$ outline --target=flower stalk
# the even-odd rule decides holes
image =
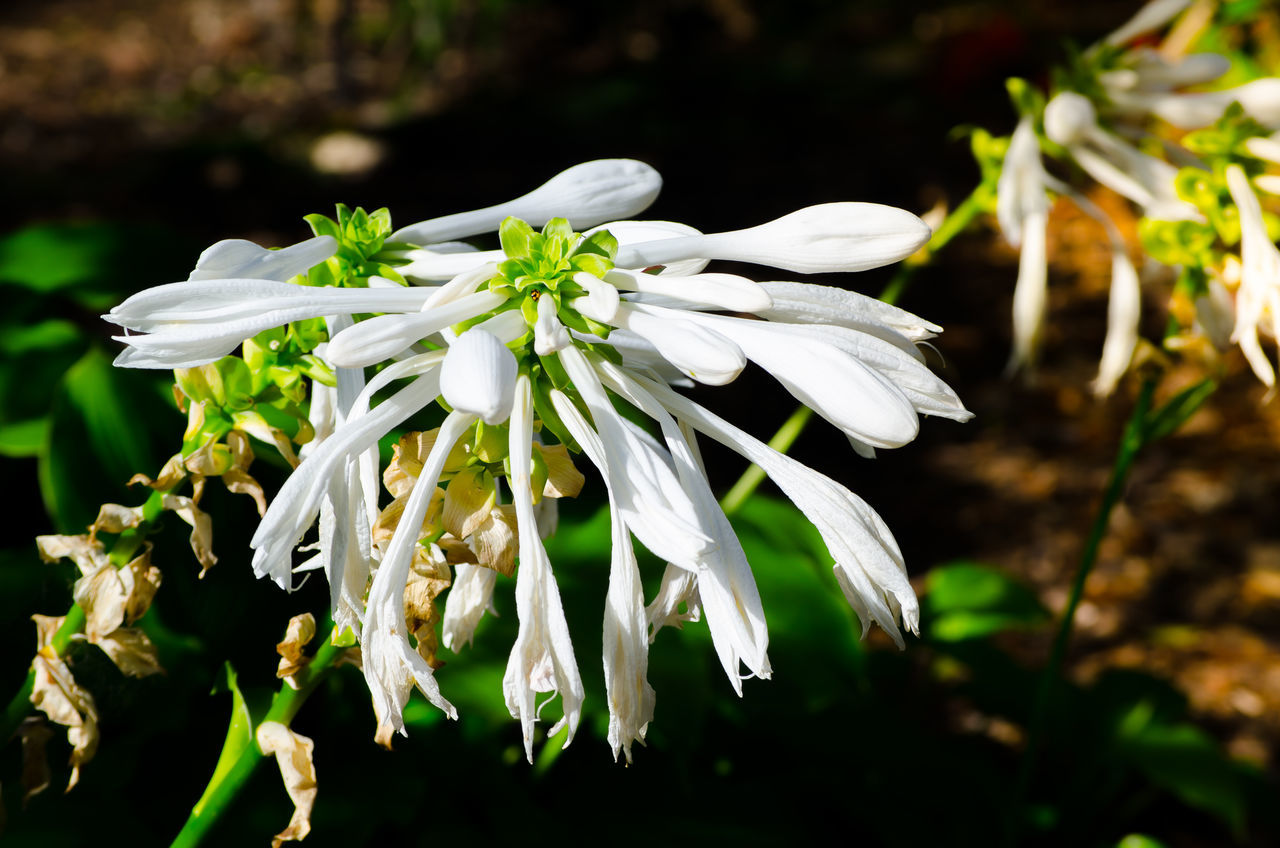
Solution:
[[[288,727],[307,699],[337,666],[347,649],[354,644],[354,637],[348,631],[341,636],[325,640],[310,663],[295,676],[296,689],[285,683],[275,696],[267,713],[247,730],[248,740],[228,770],[216,769],[207,787],[172,844],[172,848],[189,848],[200,844],[234,800],[257,766],[266,756],[256,741],[258,728],[272,721]],[[236,733],[234,726],[225,740],[219,763],[228,752],[234,753],[234,746],[240,746],[244,734]]]

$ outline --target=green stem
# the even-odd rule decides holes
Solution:
[[[960,233],[982,212],[989,207],[992,189],[985,184],[981,184],[948,215],[933,234],[920,258],[904,262],[878,299],[893,304],[899,300],[914,277],[917,270],[929,261],[933,254],[945,247],[954,237]]]
[[[742,475],[730,490],[721,500],[721,505],[726,516],[731,516],[741,508],[765,478],[766,474],[758,465],[752,464]],[[813,414],[812,409],[802,405],[783,424],[768,443],[769,447],[785,454],[801,433]]]
[[[211,779],[200,799],[194,807],[182,829],[173,842],[171,848],[189,848],[198,845],[232,803],[259,763],[265,756],[256,741],[257,729],[267,722],[277,722],[288,726],[309,696],[332,671],[345,650],[353,643],[353,639],[340,639],[338,645],[330,638],[325,640],[313,659],[298,676],[299,689],[294,689],[285,683],[274,697],[270,708],[261,721],[252,727],[250,741],[230,770]],[[233,743],[233,737],[229,734],[224,748]]]
[[[1020,765],[1015,787],[1009,844],[1017,844],[1022,810],[1042,746],[1048,720],[1049,708],[1058,685],[1074,624],[1074,617],[1082,597],[1086,581],[1096,562],[1100,545],[1109,525],[1112,512],[1121,499],[1132,464],[1146,441],[1146,424],[1156,383],[1154,379],[1148,378],[1143,382],[1138,399],[1120,442],[1106,489],[1083,550],[1079,567],[1073,581],[1069,598],[1052,645],[1047,665],[1041,674],[1028,727],[1028,739]]]

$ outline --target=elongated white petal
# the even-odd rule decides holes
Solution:
[[[493,591],[496,583],[497,573],[494,569],[478,565],[459,563],[454,566],[454,578],[446,599],[441,628],[443,645],[454,652],[471,643],[480,620],[486,612],[496,614],[492,602]]]
[[[446,460],[454,445],[476,418],[472,414],[454,411],[446,417],[406,502],[402,515],[370,588],[362,644],[362,666],[378,722],[377,739],[386,745],[394,731],[405,735],[402,710],[414,685],[450,718],[456,718],[456,710],[441,694],[431,666],[409,644],[405,616],[405,589],[428,507]]]
[[[806,273],[865,270],[898,261],[912,254],[929,240],[932,232],[918,217],[904,210],[878,204],[846,202],[824,204],[805,208],[768,223],[744,230],[677,239],[670,239],[620,247],[616,264],[628,268],[641,268],[694,258],[746,261]]]
[[[578,229],[616,218],[625,218],[640,212],[651,204],[661,189],[662,181],[657,171],[642,162],[625,159],[607,159],[587,162],[568,168],[528,194],[511,201],[471,212],[460,213],[414,224],[396,231],[388,241],[415,244],[428,244],[494,231],[507,216],[522,218],[532,226],[541,226],[554,217],[566,217]]]
[[[511,422],[509,451],[511,471],[509,480],[516,510],[519,540],[519,567],[516,584],[516,600],[519,630],[504,676],[503,685],[506,703],[513,717],[521,721],[527,757],[532,764],[533,726],[537,719],[536,692],[555,692],[561,696],[564,717],[547,732],[551,737],[567,726],[566,746],[571,742],[580,720],[584,692],[554,575],[538,533],[531,492],[532,403],[529,377],[522,375],[517,382]]]
[[[1047,217],[1032,217],[1024,220],[1023,239],[1019,260],[1019,270],[1014,292],[1012,312],[1013,332],[1013,350],[1009,365],[1010,370],[1034,366],[1039,350],[1047,302]]]
[[[671,298],[696,306],[740,312],[760,312],[774,306],[767,291],[760,284],[746,278],[729,274],[699,274],[687,276],[656,275],[616,269],[606,273],[605,280],[622,290]]]
[[[537,319],[534,327],[535,341],[534,347],[536,355],[545,356],[560,351],[571,344],[571,337],[558,318],[553,297],[541,297],[537,305]]]
[[[1260,204],[1242,168],[1236,164],[1226,168],[1228,188],[1239,212],[1241,231],[1241,280],[1236,300],[1236,320],[1231,340],[1239,345],[1257,376],[1268,388],[1275,385],[1275,371],[1260,345],[1257,329],[1269,311],[1273,323],[1280,314],[1280,252],[1268,236]]]
[[[1105,38],[1105,43],[1112,46],[1121,46],[1142,35],[1160,28],[1179,14],[1191,4],[1191,0],[1149,0],[1132,18]]]
[[[1093,385],[1094,393],[1103,396],[1110,394],[1127,369],[1138,341],[1141,312],[1141,293],[1137,272],[1125,253],[1113,252],[1111,282],[1108,311],[1108,324],[1098,374]]]
[[[1049,205],[1045,185],[1045,172],[1042,164],[1039,145],[1032,118],[1028,116],[1020,121],[1010,140],[997,185],[997,218],[1003,235],[1012,246],[1018,247],[1022,244],[1024,222],[1032,218],[1042,218],[1047,214]]]
[[[405,256],[411,261],[397,269],[404,277],[415,280],[446,280],[484,265],[504,261],[507,255],[500,250],[466,253],[457,253],[437,254],[425,249],[412,251]]]
[[[665,239],[703,235],[699,230],[682,223],[666,221],[643,221],[624,220],[608,222],[587,230],[584,235],[589,236],[604,229],[616,238],[621,247]],[[667,263],[660,270],[660,275],[686,276],[699,273],[709,262],[705,259],[691,259]],[[649,266],[632,266],[637,272]]]
[[[691,314],[688,319],[711,326],[737,344],[748,358],[767,370],[799,400],[848,434],[874,447],[899,447],[915,438],[920,426],[912,403],[890,379],[817,333],[805,333],[800,325],[784,326],[769,322]],[[636,307],[653,313],[654,307]]]
[[[1230,70],[1230,60],[1218,53],[1202,53],[1185,56],[1175,61],[1169,61],[1151,48],[1134,51],[1128,67],[1099,74],[1099,80],[1105,88],[1114,93],[1133,91],[1156,92],[1206,83],[1219,78]]]
[[[203,251],[188,279],[192,281],[235,278],[244,279],[260,279],[284,281],[303,273],[333,255],[338,247],[337,241],[329,236],[319,236],[279,250],[269,250],[249,241],[236,239],[219,241]]]
[[[361,322],[341,332],[329,342],[329,357],[332,364],[352,368],[373,365],[403,352],[416,342],[453,324],[475,317],[495,308],[504,302],[503,295],[485,291],[464,296],[438,307],[427,306],[426,311],[413,314],[381,315]]]
[[[647,679],[648,643],[648,627],[639,574],[630,534],[619,510],[613,488],[608,486],[611,527],[611,565],[603,628],[603,660],[610,718],[608,736],[616,760],[619,750],[624,750],[627,760],[631,762],[631,745],[633,741],[643,742],[647,727],[653,716],[655,695]],[[601,442],[589,429],[567,397],[557,389],[550,394],[556,409],[574,420],[574,426],[587,436],[580,445],[608,482],[608,461]]]
[[[684,622],[697,622],[701,620],[701,605],[698,593],[696,574],[668,562],[660,581],[659,590],[652,603],[647,606],[645,611],[649,632],[649,642],[653,642],[659,630],[666,626],[682,629]]]
[[[660,558],[679,563],[692,563],[713,541],[699,524],[697,513],[671,467],[661,452],[630,429],[612,406],[590,364],[575,346],[570,346],[558,355],[575,388],[579,391],[594,421],[595,429],[573,430],[574,424],[565,419],[575,440],[599,438],[609,465],[601,474],[607,474],[627,525],[647,548]]]
[[[1190,130],[1209,126],[1221,118],[1226,109],[1234,102],[1239,102],[1247,115],[1269,129],[1280,129],[1280,78],[1265,77],[1232,88],[1209,92],[1180,93],[1176,92],[1141,93],[1118,93],[1113,98],[1115,104],[1121,111],[1153,114],[1180,129]]]
[[[900,551],[887,526],[865,502],[834,481],[783,454],[777,452],[745,432],[657,382],[629,375],[609,363],[601,363],[600,371],[608,386],[634,404],[643,405],[647,394],[683,421],[759,465],[817,528],[835,561],[835,574],[843,592],[862,622],[864,634],[873,620],[889,633],[900,647],[904,644],[897,625],[899,618],[908,630],[916,632],[920,608],[907,578]]]
[[[350,457],[368,449],[385,433],[439,395],[438,373],[432,371],[420,377],[368,413],[353,420],[332,436],[294,470],[270,505],[251,541],[254,550],[253,566],[256,576],[269,576],[284,589],[291,589],[290,552],[315,519],[322,496],[328,491],[329,481],[340,472]]]
[[[513,395],[518,366],[514,355],[498,338],[477,327],[463,333],[452,343],[441,367],[440,383],[442,396],[447,403],[456,410],[476,415],[490,425],[500,424],[510,416]]]
[[[756,313],[770,320],[797,323],[812,323],[842,326],[868,333],[895,343],[894,336],[904,337],[913,342],[928,339],[942,332],[942,328],[905,310],[859,293],[835,287],[804,283],[775,281],[758,284],[771,296],[774,305]]]
[[[633,332],[650,342],[663,357],[682,372],[694,379],[710,385],[722,385],[733,381],[746,366],[746,358],[737,344],[711,327],[706,327],[676,317],[681,313],[664,311],[661,315],[648,314],[640,307],[624,305],[617,311],[614,321],[615,325]]]

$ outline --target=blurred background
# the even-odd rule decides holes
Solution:
[[[1003,84],[1013,74],[1040,82],[1067,40],[1086,46],[1131,16],[1139,2],[665,0],[601,3],[509,0],[8,0],[0,19],[0,466],[10,498],[0,568],[0,691],[20,683],[35,642],[28,615],[66,612],[73,566],[40,564],[31,538],[42,532],[80,532],[103,502],[140,503],[124,483],[133,472],[155,473],[180,444],[182,424],[163,375],[114,372],[115,343],[97,315],[137,289],[185,278],[201,248],[224,237],[282,246],[310,235],[301,216],[342,204],[390,208],[396,224],[508,200],[579,160],[631,156],[656,166],[666,186],[648,215],[712,231],[753,225],[812,203],[858,199],[924,210],[963,199],[978,180],[961,125],[1007,134],[1015,124]],[[759,578],[771,632],[774,681],[749,681],[740,701],[721,675],[702,624],[659,635],[650,672],[659,700],[648,744],[630,768],[611,762],[597,652],[609,536],[598,483],[568,508],[552,552],[587,689],[589,714],[569,751],[546,748],[530,768],[501,699],[501,676],[516,624],[509,588],[470,649],[438,675],[463,718],[450,724],[415,699],[409,733],[390,754],[372,744],[373,716],[359,673],[346,668],[305,707],[293,727],[315,739],[320,791],[308,845],[421,844],[452,838],[644,843],[658,839],[817,840],[832,829],[861,845],[995,845],[1010,802],[1032,692],[1137,387],[1127,384],[1106,402],[1088,394],[1105,328],[1109,257],[1096,226],[1060,203],[1055,209],[1050,314],[1041,374],[1033,384],[1003,378],[1016,256],[987,225],[974,228],[920,272],[901,305],[946,327],[933,363],[978,415],[967,425],[928,420],[913,446],[859,461],[838,433],[814,424],[792,453],[846,483],[879,510],[899,539],[927,609],[923,636],[900,653],[878,632],[861,643],[817,536],[768,490],[736,520]],[[1223,386],[1182,431],[1142,455],[1087,588],[1048,745],[1029,795],[1026,845],[1112,845],[1137,832],[1170,846],[1275,844],[1275,752],[1280,733],[1280,531],[1275,520],[1280,416],[1240,360],[1229,358]],[[230,698],[211,693],[231,660],[253,705],[274,691],[275,646],[290,615],[327,606],[320,580],[289,596],[251,577],[246,544],[257,516],[250,502],[210,486],[219,563],[201,582],[177,520],[156,543],[165,583],[145,621],[168,674],[127,681],[95,650],[73,654],[76,678],[97,697],[102,747],[72,794],[62,795],[64,741],[50,742],[55,785],[22,808],[17,744],[0,751],[7,844],[77,844],[92,827],[150,846],[173,838],[208,778],[223,738]],[[210,844],[261,844],[287,823],[290,807],[273,764],[264,765]],[[758,372],[730,389],[698,392],[697,398],[766,439],[795,405]],[[1280,70],[1278,17],[1268,3],[1253,7],[1247,27],[1265,66]],[[714,487],[724,491],[743,469],[736,457],[708,448]],[[878,294],[890,269],[827,281]],[[262,455],[256,471],[271,493],[283,477],[282,464]],[[1200,375],[1173,371],[1161,388],[1168,395]],[[1159,332],[1163,303],[1150,297],[1144,321]],[[661,564],[644,562],[650,598]],[[1097,197],[1117,217],[1124,202]]]

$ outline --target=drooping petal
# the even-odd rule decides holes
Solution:
[[[1112,46],[1121,46],[1140,36],[1158,29],[1179,14],[1191,4],[1191,0],[1149,0],[1132,18],[1105,38],[1105,43]]]
[[[931,338],[943,331],[941,327],[895,306],[859,293],[835,287],[793,282],[775,281],[758,284],[771,296],[773,306],[755,313],[770,320],[798,323],[815,323],[843,326],[885,338],[889,335],[882,329],[887,328],[914,342]]]
[[[541,297],[537,305],[537,318],[534,328],[534,350],[537,355],[544,356],[560,351],[571,344],[571,338],[568,332],[558,318],[554,301],[552,297]]]
[[[509,418],[518,366],[514,355],[499,339],[484,330],[473,328],[457,337],[450,346],[441,368],[440,382],[442,395],[447,403],[456,410],[472,413],[491,425],[498,425]]]
[[[376,316],[345,329],[329,342],[328,355],[333,364],[343,367],[355,368],[373,365],[401,354],[416,342],[451,325],[483,314],[501,305],[505,299],[502,295],[488,291],[474,293],[436,307],[428,305],[424,312],[413,314],[401,314]]]
[[[485,611],[497,615],[491,602],[498,571],[488,567],[461,563],[455,565],[454,581],[446,598],[442,627],[442,641],[445,647],[456,652],[473,640],[475,630]]]
[[[1103,396],[1110,394],[1127,369],[1138,341],[1141,312],[1141,294],[1138,274],[1126,254],[1117,251],[1113,256],[1108,311],[1108,325],[1098,373],[1093,385],[1094,393]]]
[[[512,716],[521,722],[527,757],[532,764],[533,727],[538,717],[536,693],[553,692],[561,697],[563,716],[547,733],[551,737],[567,726],[566,746],[571,742],[580,720],[584,692],[555,579],[536,526],[531,494],[532,401],[529,377],[523,375],[518,379],[510,425],[510,482],[519,528],[520,561],[516,584],[516,600],[519,629],[504,676],[503,685],[507,705]]]
[[[634,332],[652,344],[659,354],[683,373],[700,382],[711,385],[723,385],[733,381],[746,366],[746,358],[737,344],[716,330],[674,317],[677,313],[655,316],[629,305],[621,305],[613,320],[615,326]]]
[[[427,510],[446,460],[454,445],[476,418],[471,414],[455,411],[447,416],[408,498],[392,539],[376,572],[369,593],[362,642],[363,671],[371,693],[378,722],[376,740],[388,748],[393,732],[405,733],[402,711],[410,691],[415,685],[434,704],[452,718],[456,717],[456,710],[440,693],[432,668],[409,644],[405,616],[405,590]]]

